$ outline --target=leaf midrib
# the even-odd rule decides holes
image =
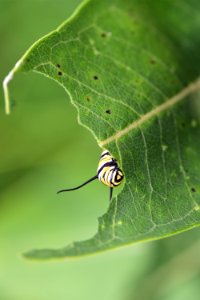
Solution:
[[[195,81],[194,81],[188,85],[178,93],[173,96],[159,106],[155,107],[150,111],[143,115],[137,120],[133,122],[127,126],[123,129],[117,132],[113,135],[104,140],[99,142],[99,145],[102,147],[112,142],[117,140],[127,134],[132,130],[140,127],[140,126],[154,117],[162,113],[163,112],[168,110],[179,102],[184,100],[187,96],[200,90],[200,78],[199,78]]]

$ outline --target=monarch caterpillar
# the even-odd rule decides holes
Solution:
[[[110,154],[106,149],[101,155],[100,158],[97,170],[97,174],[82,184],[76,187],[70,189],[66,189],[60,190],[56,193],[66,192],[67,191],[72,191],[80,188],[94,180],[97,179],[101,182],[109,187],[110,187],[110,202],[112,198],[113,187],[115,187],[119,185],[123,179],[124,176],[122,171],[119,167],[117,161]]]

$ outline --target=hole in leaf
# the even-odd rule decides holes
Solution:
[[[94,80],[98,80],[99,79],[97,75],[94,75],[93,78]]]
[[[55,65],[59,68],[62,66],[59,64]]]
[[[191,189],[192,192],[196,192],[196,190],[193,186]]]
[[[107,114],[111,114],[111,110],[109,109],[107,109],[106,112]]]
[[[107,37],[107,33],[106,32],[102,32],[101,35],[102,39],[103,38]]]
[[[86,96],[86,100],[89,102],[91,99],[89,96]]]
[[[62,72],[60,70],[58,73],[59,76],[62,76]]]

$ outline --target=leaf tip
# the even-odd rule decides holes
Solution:
[[[22,253],[22,255],[25,259],[38,260],[43,260],[47,259],[51,256],[52,256],[51,254],[52,250],[46,249],[35,249]]]
[[[34,249],[27,251],[23,253],[22,252],[22,257],[26,259],[31,260],[39,261],[43,260],[43,261],[55,259],[61,259],[66,257],[66,253],[65,253],[64,249]]]

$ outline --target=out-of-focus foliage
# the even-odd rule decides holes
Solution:
[[[199,299],[199,258],[198,229],[164,240],[128,248],[80,260],[56,261],[44,264],[30,263],[21,258],[21,252],[33,245],[42,247],[67,244],[73,239],[84,239],[93,234],[97,226],[96,220],[107,208],[108,190],[97,182],[73,194],[69,193],[62,200],[57,197],[56,191],[67,184],[72,186],[94,174],[100,152],[91,134],[77,124],[77,113],[66,98],[65,92],[54,83],[39,76],[29,74],[29,76],[21,75],[12,84],[13,105],[17,102],[12,115],[8,117],[4,115],[3,92],[0,96],[0,224],[0,300],[64,300],[68,299],[81,300],[121,300],[139,299],[185,300],[189,297],[195,300]],[[32,42],[52,29],[68,16],[77,5],[78,1],[54,1],[0,0],[1,71],[0,76],[1,81],[15,62]],[[159,285],[155,284],[157,278],[159,278]]]

